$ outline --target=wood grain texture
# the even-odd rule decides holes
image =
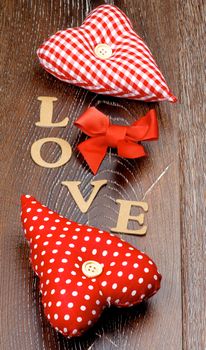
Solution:
[[[203,19],[205,14],[202,0],[195,2],[189,0],[183,4],[179,4],[178,11],[178,17],[181,24],[179,28],[179,35],[181,43],[179,55],[181,98],[179,125],[179,144],[180,166],[181,229],[182,245],[182,275],[183,297],[183,340],[185,349],[206,349],[206,309],[205,305],[206,297],[206,271],[205,267],[206,255],[206,176],[206,123],[204,89],[205,82],[204,67],[204,23]]]
[[[202,142],[205,136],[202,106],[203,94],[200,83],[202,78],[202,13],[203,5],[201,1],[159,0],[142,1],[138,0],[109,1],[63,0],[2,0],[0,5],[1,45],[0,59],[1,101],[0,109],[1,171],[0,197],[1,201],[0,230],[0,311],[0,350],[64,350],[68,349],[91,350],[141,350],[145,349],[178,350],[183,349],[202,350],[205,345],[204,306],[205,288],[203,284],[205,273],[203,263],[205,248],[204,220],[203,211],[205,206],[203,161],[205,152]],[[115,203],[115,199],[144,200],[149,203],[149,212],[145,216],[149,231],[145,237],[121,235],[128,241],[153,257],[163,275],[162,287],[159,293],[146,304],[126,310],[114,309],[106,310],[99,321],[89,332],[79,339],[68,340],[51,328],[44,316],[38,286],[38,280],[31,270],[28,258],[29,251],[24,239],[20,221],[20,193],[31,193],[49,207],[74,220],[108,229],[115,226],[118,214],[118,207]],[[91,9],[103,3],[115,4],[125,11],[133,23],[135,29],[145,40],[154,54],[158,64],[175,94],[180,97],[180,104],[174,105],[167,103],[151,104],[97,95],[59,81],[48,74],[40,67],[36,55],[36,50],[43,40],[58,30],[66,27],[79,25]],[[114,152],[109,152],[97,175],[93,176],[79,154],[75,152],[67,165],[56,169],[48,169],[37,166],[30,157],[30,149],[34,141],[44,137],[61,137],[68,141],[73,149],[84,137],[73,125],[74,121],[90,104],[111,115],[113,122],[129,124],[138,116],[145,114],[152,105],[159,116],[160,138],[158,142],[145,144],[150,155],[147,159],[133,160],[119,159]],[[68,180],[82,181],[81,189],[85,198],[91,193],[90,180],[108,179],[108,185],[101,190],[87,214],[81,213],[62,182]],[[65,128],[40,128],[34,125],[39,118],[40,103],[36,97],[45,95],[58,97],[53,113],[57,121],[69,116],[69,125]],[[58,159],[58,148],[51,144],[44,147],[43,154],[48,162]]]

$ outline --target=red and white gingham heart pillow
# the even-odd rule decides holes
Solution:
[[[134,32],[130,21],[122,11],[115,6],[107,5],[101,5],[91,12],[80,27],[66,29],[58,32],[52,36],[39,48],[37,52],[40,62],[47,71],[59,79],[78,86],[85,88],[94,92],[119,97],[128,98],[146,101],[160,101],[167,100],[172,102],[176,102],[176,97],[171,93],[162,75],[155,62],[149,49],[139,36]]]
[[[155,294],[160,287],[161,277],[154,262],[145,254],[136,249],[126,242],[113,235],[95,228],[75,223],[50,210],[30,196],[22,196],[22,221],[26,237],[30,244],[30,260],[34,271],[39,276],[43,303],[45,315],[56,330],[69,337],[80,335],[97,321],[105,307],[112,305],[119,307],[128,307],[139,303]]]

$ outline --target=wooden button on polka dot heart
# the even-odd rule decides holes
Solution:
[[[30,259],[33,269],[40,279],[40,285],[45,315],[56,330],[69,337],[80,335],[97,321],[105,307],[112,305],[119,307],[128,307],[139,303],[155,294],[160,287],[161,277],[154,262],[146,255],[114,235],[98,229],[73,222],[63,217],[44,206],[34,198],[28,195],[22,195],[22,221],[26,237],[30,244]]]

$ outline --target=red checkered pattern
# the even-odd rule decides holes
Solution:
[[[101,5],[91,12],[81,26],[76,28],[71,28],[58,32],[52,36],[39,48],[37,53],[41,64],[50,73],[61,80],[84,88],[94,92],[118,97],[135,99],[146,101],[159,101],[168,100],[171,102],[176,102],[176,97],[171,93],[148,48],[139,36],[134,32],[130,21],[122,11],[115,6],[107,5]],[[108,59],[97,58],[94,52],[96,46],[103,43],[110,46],[112,50],[112,56]]]

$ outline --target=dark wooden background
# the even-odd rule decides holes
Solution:
[[[0,235],[1,261],[0,327],[1,331],[0,350],[64,350],[68,349],[107,350],[123,349],[134,350],[202,350],[206,348],[205,319],[206,288],[205,281],[205,253],[206,249],[205,220],[205,138],[206,132],[203,105],[203,58],[204,54],[203,33],[203,0],[137,0],[109,1],[69,0],[1,0],[0,62],[1,72],[0,78],[1,142],[1,183],[0,187],[1,211]],[[59,81],[48,74],[40,67],[36,55],[36,50],[43,40],[60,29],[80,25],[90,10],[103,3],[115,4],[125,11],[133,23],[135,29],[144,39],[152,51],[171,89],[180,98],[176,105],[165,102],[152,104],[158,114],[160,130],[160,140],[146,145],[150,155],[147,159],[130,161],[120,159],[113,153],[109,153],[97,175],[93,176],[78,154],[74,152],[71,160],[67,165],[57,169],[40,168],[31,160],[30,149],[33,142],[39,138],[53,136],[61,137],[69,141],[74,149],[81,137],[80,132],[73,126],[73,122],[87,106],[93,105],[110,114],[114,121],[130,123],[149,110],[151,104],[96,95]],[[127,310],[106,310],[99,322],[83,338],[68,340],[51,328],[43,314],[38,287],[38,281],[31,270],[28,259],[28,248],[25,242],[20,221],[20,193],[29,193],[62,214],[80,222],[102,227],[107,230],[115,225],[119,213],[114,199],[147,200],[150,209],[146,217],[148,232],[145,237],[121,236],[153,257],[163,275],[162,287],[159,293],[146,304]],[[87,214],[81,214],[62,182],[66,180],[81,180],[84,197],[89,195],[91,188],[89,184],[92,179],[108,179],[108,185],[102,189]],[[35,123],[39,117],[39,103],[36,98],[42,95],[57,96],[54,113],[56,120],[62,120],[65,116],[69,117],[69,127],[49,129],[36,127]],[[54,161],[58,156],[58,149],[50,145],[49,149],[45,147],[44,151],[48,161]]]

